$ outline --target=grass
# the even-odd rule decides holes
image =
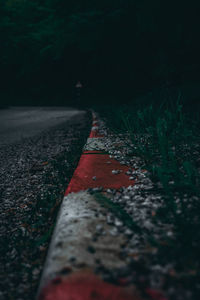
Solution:
[[[197,124],[193,124],[191,120],[187,120],[186,116],[182,113],[182,106],[177,102],[176,106],[171,109],[156,108],[152,106],[137,111],[132,115],[122,115],[122,120],[124,127],[129,133],[134,145],[134,152],[145,160],[145,165],[151,172],[155,181],[160,181],[164,188],[166,194],[171,194],[171,190],[186,191],[199,194],[199,175],[196,167],[195,167],[200,145],[199,144],[199,137]],[[143,141],[141,144],[141,137]],[[173,180],[173,185],[171,184]]]
[[[200,208],[200,134],[199,130],[200,124],[198,112],[193,112],[187,113],[181,100],[181,93],[173,101],[169,99],[161,104],[149,104],[131,105],[113,109],[107,109],[101,112],[107,121],[109,128],[116,133],[127,133],[132,143],[130,156],[140,156],[143,160],[143,168],[148,170],[157,192],[161,194],[164,200],[164,205],[158,212],[155,218],[155,222],[161,222],[173,225],[175,237],[172,241],[160,244],[156,258],[154,258],[157,264],[175,263],[175,275],[167,279],[167,285],[179,285],[192,291],[196,300],[200,295],[197,285],[200,275]]]
[[[131,155],[137,155],[143,158],[146,168],[151,172],[154,182],[160,181],[164,189],[166,195],[173,195],[175,190],[180,193],[185,192],[198,195],[200,191],[200,178],[198,168],[200,165],[199,154],[200,146],[199,123],[182,112],[183,108],[179,100],[174,104],[163,104],[159,106],[148,105],[142,108],[132,107],[125,107],[122,109],[112,111],[112,116],[109,116],[110,123],[109,126],[117,133],[121,132],[129,134],[133,144]]]

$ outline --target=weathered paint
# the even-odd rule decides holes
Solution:
[[[104,137],[104,136],[98,133],[98,129],[94,129],[96,130],[92,130],[90,134],[89,138],[95,138]]]
[[[118,189],[122,187],[127,187],[130,185],[134,184],[134,180],[129,180],[129,176],[125,174],[128,171],[129,167],[121,164],[117,161],[109,157],[109,155],[105,154],[98,153],[95,151],[90,155],[86,152],[87,155],[82,155],[77,168],[74,173],[73,177],[66,191],[65,195],[73,192],[77,192],[88,189],[88,188],[103,187],[104,190],[109,188]],[[112,170],[118,170],[121,172],[118,174],[112,174]],[[97,178],[94,180],[93,178]]]
[[[45,287],[40,295],[39,300],[142,300],[137,294],[133,287],[128,289],[127,288],[123,288],[104,282],[99,278],[93,274],[89,272],[75,273],[73,276],[66,278],[57,277],[52,281]]]
[[[109,232],[112,228],[107,224],[106,215],[106,208],[101,207],[99,203],[95,201],[94,196],[86,192],[72,193],[64,198],[60,211],[48,254],[41,282],[41,286],[44,286],[48,282],[64,272],[61,272],[67,268],[73,271],[76,271],[83,267],[87,269],[94,270],[98,265],[96,262],[97,259],[109,269],[121,267],[125,267],[126,263],[124,259],[120,258],[121,249],[120,245],[125,243],[127,239],[122,232],[115,236],[111,235]],[[105,233],[98,236],[98,241],[92,239],[97,233],[96,228],[97,224],[101,225],[102,229]],[[88,246],[92,247],[95,251],[95,253],[88,252]],[[74,256],[76,260],[73,261]]]

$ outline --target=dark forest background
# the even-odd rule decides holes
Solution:
[[[74,93],[74,86],[78,79],[84,84],[84,99],[93,98],[97,99],[105,96],[129,101],[135,95],[146,92],[161,86],[174,86],[190,82],[199,82],[200,76],[200,27],[199,6],[187,1],[135,0],[0,0],[0,86],[1,101],[9,103],[42,104],[64,103],[73,99]]]

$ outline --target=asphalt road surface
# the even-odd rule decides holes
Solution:
[[[0,146],[14,143],[19,142],[24,138],[31,137],[42,132],[62,123],[63,122],[73,120],[73,118],[79,114],[81,115],[84,112],[76,110],[72,108],[62,107],[10,107],[12,108],[0,110]]]

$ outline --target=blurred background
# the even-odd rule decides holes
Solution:
[[[181,88],[185,96],[194,102],[199,102],[200,96],[199,82],[200,78],[200,46],[199,39],[200,27],[199,8],[197,3],[176,0],[172,1],[147,0],[25,0],[0,0],[0,97],[1,105],[76,105],[76,85],[79,80],[83,87],[81,91],[81,105],[91,105],[91,103],[131,103],[136,97],[165,89]]]

